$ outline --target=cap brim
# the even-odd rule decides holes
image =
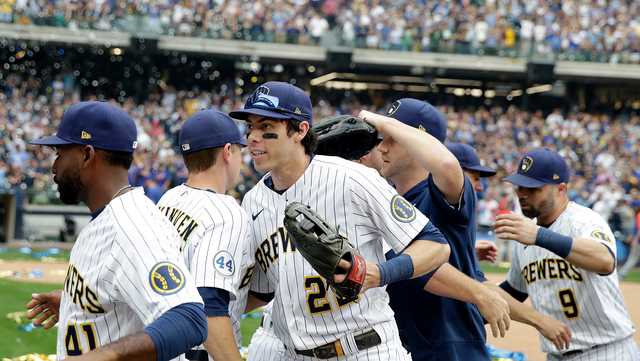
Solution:
[[[538,180],[518,173],[516,173],[504,178],[504,180],[518,186],[526,188],[539,188],[545,186],[547,183]]]
[[[60,146],[64,145],[75,144],[75,143],[65,140],[55,135],[51,135],[53,136],[49,136],[36,139],[29,142],[29,144],[35,145],[52,146]]]
[[[466,169],[477,173],[482,177],[490,177],[496,175],[497,171],[491,168],[485,166],[479,165],[475,165],[477,166],[463,167]]]
[[[249,108],[251,109],[246,109],[229,112],[229,116],[235,119],[243,120],[247,120],[250,115],[252,115],[269,118],[276,119],[286,120],[287,119],[292,119],[294,118],[290,115],[268,110],[256,108]]]

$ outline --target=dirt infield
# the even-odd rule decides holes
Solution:
[[[67,263],[59,262],[24,261],[12,261],[0,260],[0,278],[4,278],[12,280],[43,283],[55,283],[62,284],[66,273]]]
[[[523,352],[527,356],[529,361],[543,361],[546,359],[544,355],[540,350],[540,343],[537,331],[532,327],[518,323],[512,321],[511,327],[507,335],[502,339],[496,339],[490,335],[491,331],[488,329],[488,343],[497,348]],[[640,300],[640,284],[626,282],[621,284],[623,296],[625,300],[625,304],[630,312],[636,329],[640,324],[640,305],[637,300]],[[505,275],[495,274],[488,274],[487,276],[491,281],[500,282],[504,279]],[[636,332],[635,339],[640,343],[640,332]]]
[[[59,262],[17,261],[0,261],[0,277],[19,281],[62,284],[64,280],[67,264]],[[510,330],[505,338],[501,339],[492,338],[488,329],[488,342],[495,347],[515,351],[520,351],[527,355],[529,361],[542,361],[546,359],[540,349],[539,339],[537,331],[531,327],[513,322]],[[637,328],[640,324],[640,288],[640,283],[623,283],[622,287],[625,303]],[[488,274],[489,279],[494,282],[500,282],[504,280],[505,274]],[[640,343],[640,333],[635,333],[636,340]]]

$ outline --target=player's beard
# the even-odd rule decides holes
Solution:
[[[60,200],[65,204],[79,204],[81,195],[84,193],[84,187],[80,180],[79,172],[76,171],[71,174],[67,174],[63,176],[57,175],[55,181],[58,186],[58,191],[60,195]]]

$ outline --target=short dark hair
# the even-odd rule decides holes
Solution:
[[[215,148],[209,148],[194,152],[185,154],[183,154],[184,162],[189,172],[192,173],[205,171],[214,165],[217,157],[219,153],[224,147],[217,147]]]
[[[131,152],[114,151],[106,150],[99,150],[104,153],[104,158],[107,163],[113,166],[119,166],[124,168],[127,170],[130,168],[133,161],[133,153]]]
[[[312,127],[310,126],[308,131],[304,138],[302,139],[301,143],[303,146],[306,154],[310,155],[314,153],[316,150],[318,142],[318,138]],[[287,127],[287,134],[291,136],[291,133],[300,131],[300,121],[294,120],[286,121]]]

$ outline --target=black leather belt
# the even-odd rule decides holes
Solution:
[[[335,357],[344,356],[345,354],[339,339],[337,341],[308,350],[294,350],[297,354],[305,356],[314,357],[320,359],[327,359]],[[378,333],[374,329],[354,337],[357,348],[361,351],[381,344],[381,339]]]
[[[185,353],[185,357],[189,360],[196,361],[209,361],[209,359],[207,351],[205,350],[199,349],[201,350],[189,350]]]
[[[577,355],[586,352],[608,345],[609,344],[598,344],[600,345],[596,345],[589,348],[577,350],[567,351],[569,352],[562,353],[562,357],[568,357]]]

